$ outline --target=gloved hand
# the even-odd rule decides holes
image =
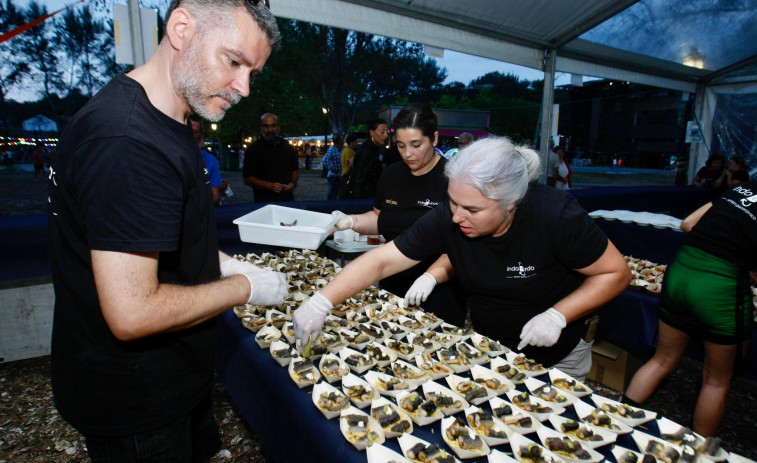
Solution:
[[[227,277],[239,274],[262,272],[264,270],[247,261],[238,260],[237,258],[232,257],[221,264],[220,268],[222,277]]]
[[[337,219],[337,221],[334,226],[334,231],[341,231],[345,230],[352,229],[354,225],[353,219],[351,215],[347,215],[339,211],[334,211],[330,214]]]
[[[544,312],[535,316],[525,324],[520,335],[521,341],[516,349],[521,350],[526,346],[531,345],[538,347],[546,347],[554,345],[559,338],[562,330],[566,325],[566,320],[564,316],[554,308],[550,308]]]
[[[250,283],[251,291],[248,299],[247,304],[269,306],[282,304],[288,293],[288,285],[285,274],[271,271],[259,271],[250,273],[243,273]]]
[[[417,278],[409,289],[404,298],[407,305],[419,305],[423,302],[425,302],[437,284],[436,280],[432,275],[425,271],[421,276]]]
[[[320,294],[320,292],[316,292],[311,298],[294,311],[293,320],[293,325],[298,349],[306,345],[310,336],[317,336],[320,332],[324,324],[326,316],[330,313],[333,307],[330,301]]]

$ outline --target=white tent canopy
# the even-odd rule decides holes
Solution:
[[[58,126],[56,122],[50,119],[45,116],[40,114],[24,121],[22,124],[23,130],[30,132],[58,132]]]
[[[741,92],[757,93],[757,13],[753,0],[694,0],[687,2],[676,0],[533,0],[529,1],[503,0],[452,1],[447,0],[271,0],[271,11],[277,16],[396,38],[534,68],[545,72],[545,89],[541,140],[547,140],[551,123],[552,95],[555,71],[632,82],[687,92],[694,92],[707,86],[731,83],[737,73]],[[707,150],[693,148],[691,168],[703,163]],[[701,119],[704,111],[700,103],[696,111]],[[546,143],[541,143],[542,156],[546,154]]]

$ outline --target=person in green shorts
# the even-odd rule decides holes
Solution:
[[[661,382],[678,364],[691,337],[703,339],[705,351],[703,378],[693,417],[693,431],[705,436],[711,436],[716,433],[723,414],[735,363],[743,342],[749,338],[753,316],[753,308],[750,281],[757,282],[757,182],[745,182],[727,191],[723,196],[701,207],[682,222],[681,228],[688,233],[680,249],[667,269],[659,306],[659,327],[658,344],[655,354],[634,376],[626,392],[626,398],[639,404],[649,398]]]

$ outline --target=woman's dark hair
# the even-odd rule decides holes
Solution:
[[[377,130],[376,129],[377,127],[382,124],[386,124],[385,120],[381,118],[372,118],[374,119],[369,119],[366,123],[366,125],[369,131]]]
[[[397,115],[392,122],[392,127],[395,131],[399,129],[406,129],[410,128],[419,129],[423,135],[433,141],[435,137],[434,135],[437,130],[438,124],[437,117],[430,106],[425,104],[416,104],[401,110]]]
[[[712,163],[717,160],[720,160],[724,165],[725,163],[725,158],[721,155],[717,154],[713,154],[711,155],[710,155],[706,162],[706,167],[711,167]]]
[[[353,133],[349,133],[346,138],[346,143],[349,144],[358,139],[357,135]]]

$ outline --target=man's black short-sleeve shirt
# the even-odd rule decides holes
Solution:
[[[85,435],[118,436],[142,431],[168,423],[185,414],[206,397],[212,384],[215,321],[209,321],[189,329],[126,342],[114,338],[102,316],[90,258],[91,250],[158,254],[158,278],[161,283],[191,285],[208,282],[219,277],[218,243],[211,191],[205,165],[189,127],[166,116],[151,105],[141,85],[122,74],[101,90],[67,125],[52,159],[48,229],[53,281],[56,295],[52,343],[52,382],[56,405],[64,418]]]
[[[275,145],[262,138],[255,141],[246,151],[243,169],[244,178],[252,176],[265,181],[287,184],[291,182],[293,173],[299,169],[299,160],[296,152],[286,139],[277,136]],[[291,201],[295,198],[292,191],[285,191],[277,193],[267,189],[253,188],[255,202],[268,202]]]
[[[422,217],[417,223],[395,240],[396,247],[406,256],[415,260],[421,260],[429,256],[447,253],[454,268],[456,277],[467,291],[473,313],[474,327],[479,333],[498,339],[510,348],[517,346],[523,325],[534,316],[549,308],[577,288],[585,278],[573,270],[588,267],[606,251],[608,240],[571,195],[539,184],[532,184],[516,211],[512,225],[504,236],[467,238],[452,221],[452,214],[448,202]],[[526,347],[523,352],[548,366],[556,363],[566,356],[577,344],[583,328],[583,320],[576,320],[565,328],[557,344],[547,348]]]

